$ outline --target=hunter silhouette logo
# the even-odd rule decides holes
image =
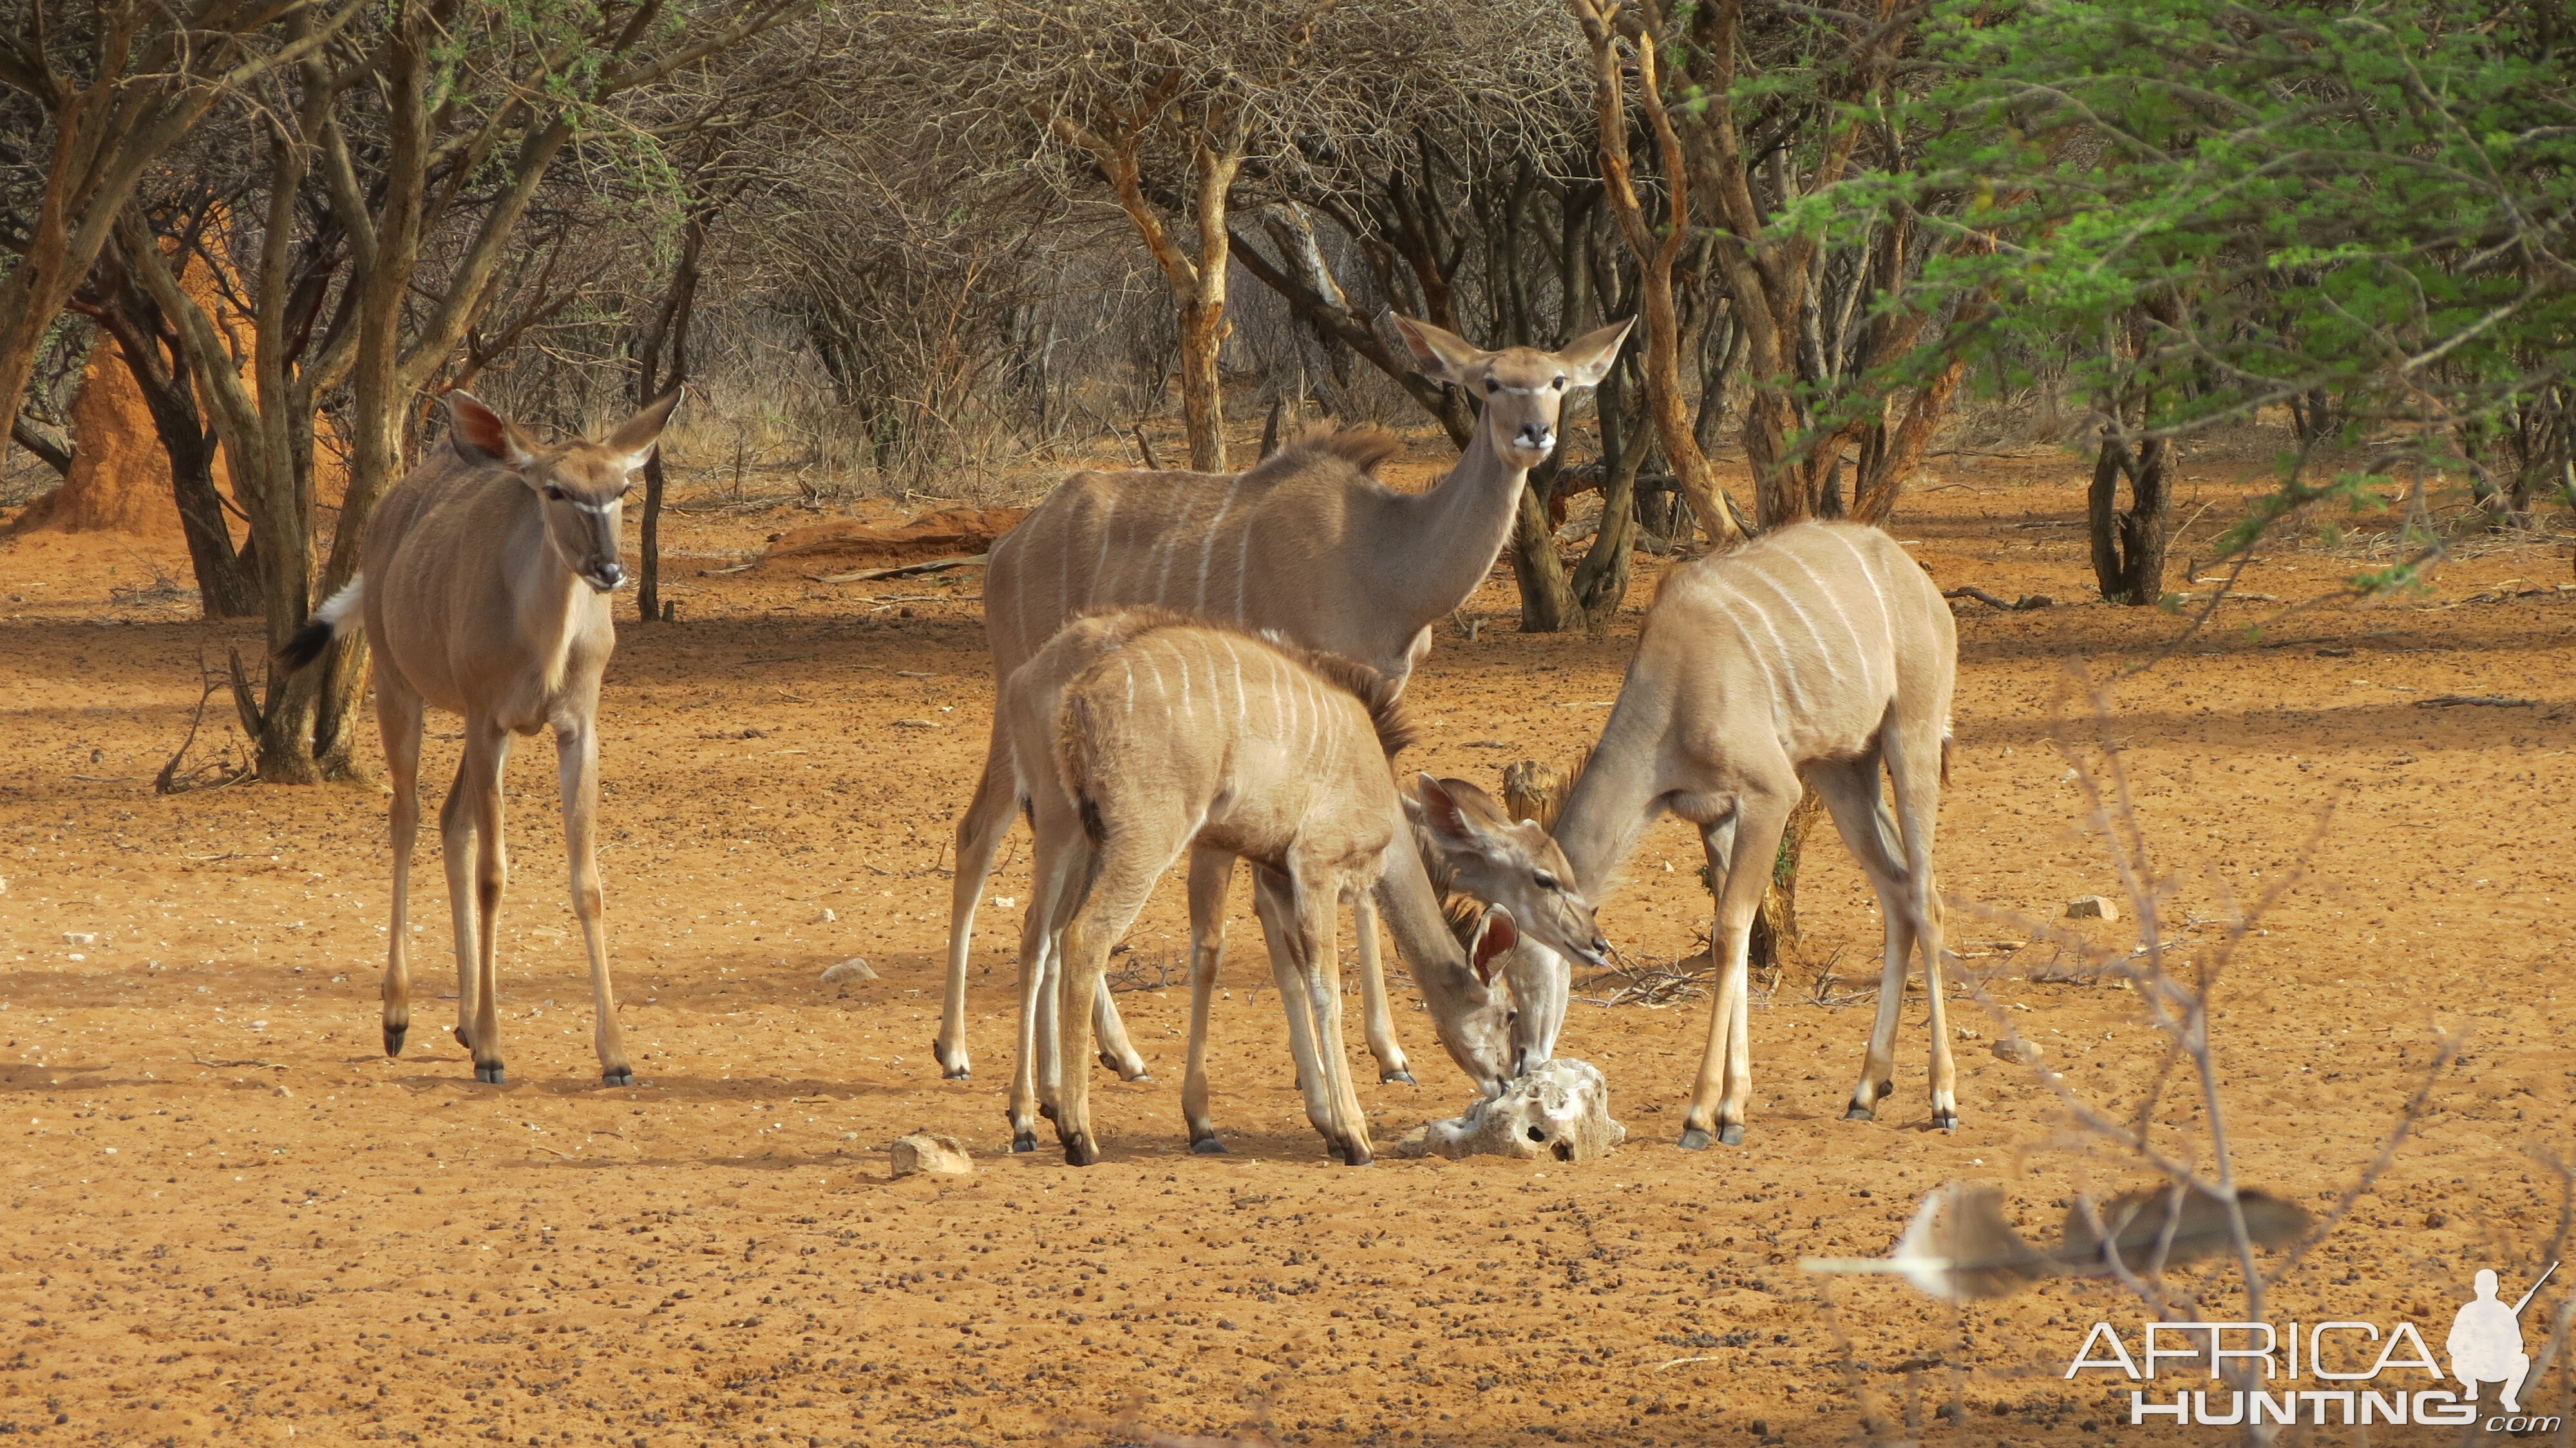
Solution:
[[[2458,1310],[2445,1344],[2453,1369],[2467,1396],[2474,1401],[2483,1382],[2501,1383],[2500,1404],[2508,1414],[2522,1411],[2518,1398],[2531,1364],[2523,1345],[2520,1314],[2558,1267],[2554,1261],[2537,1282],[2509,1308],[2497,1297],[2498,1277],[2494,1270],[2482,1269],[2475,1276],[2475,1298]]]

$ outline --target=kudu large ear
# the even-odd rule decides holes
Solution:
[[[1570,387],[1594,387],[1606,376],[1615,362],[1621,346],[1636,320],[1633,316],[1625,321],[1599,329],[1575,341],[1555,354]]]
[[[470,393],[453,390],[444,397],[450,421],[450,442],[455,451],[468,462],[518,468],[533,460],[533,449],[526,434]]]
[[[1421,821],[1445,851],[1490,854],[1492,847],[1492,824],[1500,818],[1490,799],[1478,786],[1460,779],[1437,779],[1424,772],[1417,779],[1421,803]]]
[[[1480,980],[1490,987],[1500,970],[1499,960],[1519,944],[1520,935],[1513,917],[1502,906],[1490,906],[1478,922],[1474,938],[1469,947],[1471,963]]]
[[[640,468],[649,460],[671,415],[684,393],[684,387],[675,388],[642,408],[618,426],[605,441],[604,446],[620,456],[623,470],[630,471]]]
[[[1431,380],[1465,386],[1473,369],[1490,355],[1444,329],[1390,312],[1385,314],[1405,344],[1417,370]]]

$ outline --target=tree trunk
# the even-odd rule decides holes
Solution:
[[[1627,425],[1628,368],[1625,364],[1612,370],[1597,392],[1595,408],[1603,442],[1600,522],[1588,551],[1575,569],[1570,590],[1591,629],[1605,629],[1623,603],[1632,571],[1636,530],[1635,482],[1652,448],[1646,438],[1634,435]]]
[[[1751,929],[1748,950],[1751,969],[1769,969],[1781,966],[1800,943],[1796,904],[1798,877],[1804,842],[1823,813],[1821,797],[1811,791],[1794,807],[1772,865],[1770,880],[1761,906]]]
[[[2093,567],[2105,601],[2132,606],[2149,606],[2161,603],[2171,522],[2170,447],[2164,439],[2148,439],[2134,452],[2106,426],[2088,496],[2088,523]],[[2130,483],[2130,508],[2118,509],[2118,485],[2124,476]]]
[[[1742,541],[1730,511],[1718,504],[1715,468],[1698,444],[1683,392],[1680,325],[1673,287],[1673,268],[1691,232],[1688,164],[1660,92],[1659,50],[1667,41],[1651,8],[1632,49],[1640,103],[1657,141],[1668,208],[1659,225],[1649,222],[1634,183],[1629,149],[1625,83],[1615,28],[1616,5],[1604,9],[1593,0],[1570,0],[1592,52],[1598,146],[1610,214],[1638,264],[1646,346],[1642,379],[1648,415],[1678,485],[1712,544],[1724,546]]]
[[[683,228],[679,254],[661,300],[639,340],[634,384],[635,402],[639,408],[686,381],[688,373],[688,338],[707,230],[717,211],[712,205],[693,210]],[[661,449],[657,447],[645,463],[645,494],[641,520],[638,595],[639,615],[644,622],[659,621],[663,611],[659,590],[659,525],[666,492],[666,473]]]
[[[1222,474],[1227,469],[1222,401],[1218,361],[1224,331],[1223,298],[1211,303],[1199,295],[1191,295],[1180,303],[1180,381],[1191,471]]]
[[[202,415],[191,362],[172,325],[146,290],[136,285],[122,252],[129,233],[102,250],[94,282],[70,306],[90,317],[113,339],[118,356],[143,401],[167,461],[176,509],[181,520],[201,598],[201,613],[208,618],[249,617],[260,612],[255,554],[234,550],[223,501],[212,474],[219,448]]]
[[[1521,488],[1508,552],[1521,599],[1521,632],[1530,634],[1559,632],[1578,624],[1584,616],[1554,548],[1554,538],[1547,511],[1546,499],[1560,463],[1554,457],[1533,472]],[[1482,445],[1481,440],[1469,442],[1469,447]]]

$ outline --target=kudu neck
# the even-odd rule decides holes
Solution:
[[[1528,470],[1503,462],[1494,445],[1492,411],[1485,412],[1457,464],[1427,493],[1391,497],[1389,526],[1375,533],[1379,578],[1392,585],[1389,614],[1413,628],[1428,625],[1460,606],[1490,572],[1513,526]]]

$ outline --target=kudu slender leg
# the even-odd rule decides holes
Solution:
[[[511,740],[508,732],[484,720],[468,719],[466,734],[467,787],[478,840],[474,885],[478,940],[477,985],[472,1046],[478,1080],[487,1084],[506,1084],[506,1070],[500,1049],[497,1015],[497,938],[500,907],[505,894],[508,869],[503,836],[504,820],[503,782]]]
[[[1722,974],[1698,1081],[1679,1143],[1686,1149],[1705,1149],[1713,1135],[1723,1145],[1736,1145],[1742,1142],[1750,1090],[1749,1049],[1749,937],[1791,809],[1799,794],[1793,774],[1785,791],[1740,795],[1728,869],[1719,874],[1720,848],[1703,833],[1713,877],[1720,881],[1711,953]]]
[[[1077,905],[1082,872],[1088,867],[1089,847],[1070,824],[1062,831],[1041,830],[1032,864],[1031,899],[1025,913],[1020,948],[1019,1005],[1016,1020],[1018,1045],[1008,1111],[1015,1153],[1036,1151],[1035,1123],[1040,1114],[1053,1116],[1056,1102],[1057,974],[1061,967],[1062,935]]]
[[[1262,924],[1279,998],[1286,1019],[1296,1087],[1304,1101],[1309,1121],[1329,1145],[1334,1142],[1331,1098],[1307,982],[1307,970],[1293,900],[1294,888],[1286,876],[1266,866],[1254,867],[1255,911]]]
[[[1008,834],[1019,791],[1008,745],[997,726],[975,792],[957,828],[946,985],[941,1025],[932,1052],[947,1078],[962,1079],[972,1075],[966,1041],[966,993],[974,918],[1000,846]]]
[[[1124,1081],[1150,1081],[1150,1070],[1131,1042],[1104,976],[1091,1004],[1095,1030],[1099,1045],[1097,1058],[1102,1066],[1117,1072]]]
[[[1337,929],[1344,891],[1318,885],[1310,875],[1296,879],[1293,903],[1300,952],[1305,959],[1305,999],[1313,1014],[1318,1061],[1324,1071],[1323,1094],[1329,1104],[1330,1124],[1325,1133],[1328,1150],[1347,1166],[1371,1165],[1373,1153],[1364,1113],[1358,1099],[1344,1045]]]
[[[1056,1128],[1068,1165],[1094,1165],[1102,1156],[1090,1122],[1088,1061],[1092,1058],[1093,1003],[1104,993],[1107,954],[1141,911],[1157,879],[1176,862],[1194,829],[1191,821],[1179,818],[1159,819],[1141,814],[1120,820],[1109,832],[1110,843],[1097,848],[1098,869],[1063,936],[1059,968]]]
[[[1894,826],[1879,798],[1879,756],[1874,749],[1866,757],[1844,764],[1813,766],[1808,777],[1825,801],[1839,832],[1878,894],[1884,927],[1883,963],[1878,1003],[1861,1073],[1847,1105],[1845,1119],[1873,1120],[1877,1103],[1893,1091],[1893,1044],[1905,991],[1907,964],[1914,937],[1909,889]]]
[[[595,1044],[605,1086],[632,1086],[635,1081],[618,1017],[604,936],[603,898],[596,858],[595,823],[597,808],[597,738],[593,724],[586,718],[557,726],[558,768],[572,903],[583,934],[590,970],[595,1012]]]
[[[1188,898],[1191,932],[1190,957],[1191,1009],[1182,1103],[1192,1152],[1200,1154],[1225,1154],[1210,1116],[1206,1059],[1209,1018],[1224,945],[1224,910],[1236,865],[1236,856],[1223,850],[1199,849],[1191,851],[1188,884]]]
[[[382,1038],[387,1057],[401,1055],[410,1023],[408,955],[408,893],[420,813],[418,773],[423,726],[423,701],[400,686],[389,674],[380,673],[377,685],[377,713],[392,788],[391,815],[392,866],[391,879],[391,918],[386,970],[381,987]]]
[[[1355,895],[1352,907],[1364,1012],[1364,1030],[1369,1049],[1379,1065],[1381,1083],[1417,1084],[1394,1032],[1391,1007],[1382,966],[1377,912],[1372,894],[1364,891]]]
[[[475,864],[479,849],[471,756],[461,760],[441,808],[442,862],[447,882],[457,974],[457,1022],[452,1035],[471,1052],[475,1047],[474,1025],[478,992],[478,965],[480,958],[479,913],[475,904]]]
[[[1901,725],[1890,731],[1886,751],[1905,859],[1909,901],[1909,923],[1925,972],[1928,1024],[1931,1035],[1931,1103],[1933,1123],[1945,1131],[1955,1131],[1958,1124],[1952,1044],[1946,1021],[1946,1000],[1942,975],[1943,935],[1942,907],[1933,866],[1942,742],[1937,721]]]

